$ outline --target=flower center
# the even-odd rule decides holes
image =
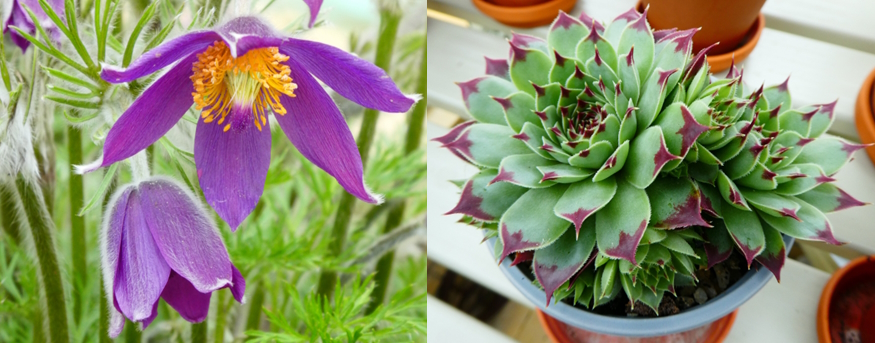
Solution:
[[[259,131],[267,123],[266,112],[269,106],[277,114],[283,115],[287,112],[280,102],[280,96],[295,97],[294,91],[297,87],[290,76],[290,67],[282,63],[290,58],[280,53],[276,47],[254,49],[237,58],[232,57],[228,48],[224,42],[218,41],[197,56],[199,60],[192,65],[193,74],[191,78],[196,92],[192,93],[197,109],[202,111],[201,115],[205,123],[216,121],[220,125],[225,124],[223,131],[228,131],[231,127],[230,121],[226,123],[226,117],[236,108],[250,110],[255,124]]]

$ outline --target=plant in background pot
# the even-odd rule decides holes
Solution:
[[[832,184],[832,177],[861,146],[823,135],[832,123],[834,103],[793,109],[786,84],[745,90],[742,71],[731,67],[727,80],[712,80],[704,50],[692,55],[694,30],[653,32],[644,16],[632,9],[605,25],[583,14],[577,19],[562,12],[553,22],[546,40],[514,33],[508,60],[487,58],[487,75],[459,84],[472,121],[461,124],[437,140],[462,159],[480,168],[480,172],[460,185],[463,194],[451,213],[460,214],[494,241],[496,257],[505,262],[503,270],[519,289],[552,316],[566,323],[592,332],[628,336],[656,336],[689,330],[710,323],[735,310],[770,279],[769,271],[779,277],[788,245],[795,238],[836,243],[824,213],[862,204]]]

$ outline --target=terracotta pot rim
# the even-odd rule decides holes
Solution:
[[[493,3],[486,0],[472,0],[473,3],[482,10],[486,9],[491,11],[504,13],[505,14],[522,14],[522,12],[545,9],[556,6],[557,4],[567,0],[548,0],[534,5],[526,6],[504,6]]]
[[[756,46],[765,27],[765,17],[761,12],[743,40],[743,44],[735,49],[726,53],[715,55],[711,55],[707,56],[708,64],[712,66],[712,69],[722,69],[720,68],[715,68],[714,65],[721,65],[725,64],[727,69],[731,63],[734,57],[737,57],[737,62],[744,60],[752,51]]]
[[[738,313],[738,308],[736,310],[725,316],[711,323],[712,326],[716,324],[716,329],[711,331],[702,343],[719,343],[723,342],[733,326]],[[561,335],[560,321],[548,315],[539,309],[536,309],[539,320],[547,335],[553,343],[572,343],[565,335]]]
[[[861,142],[867,144],[875,143],[875,120],[873,108],[873,86],[875,86],[875,69],[866,78],[858,94],[855,110],[855,125],[860,138]],[[871,162],[875,163],[875,147],[867,147],[866,150]]]
[[[831,304],[832,297],[838,284],[845,276],[858,267],[865,264],[875,263],[875,254],[868,256],[863,256],[853,260],[833,274],[825,286],[822,292],[818,307],[817,316],[817,325],[818,341],[824,343],[831,343],[829,328],[829,308]],[[862,89],[872,89],[872,80],[875,80],[875,71],[867,78],[867,82]],[[870,115],[869,122],[871,123],[874,121]],[[869,107],[871,110],[871,102],[867,100],[870,104]]]

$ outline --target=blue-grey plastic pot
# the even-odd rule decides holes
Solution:
[[[751,269],[743,277],[721,294],[702,305],[697,306],[678,314],[662,317],[649,318],[605,316],[582,310],[562,302],[554,303],[546,306],[546,293],[537,286],[517,267],[510,267],[512,259],[506,258],[500,265],[500,269],[505,275],[526,298],[551,317],[572,326],[596,333],[629,337],[653,337],[688,331],[711,323],[731,313],[752,297],[772,279],[773,274],[765,268]],[[787,253],[794,242],[793,238],[785,235],[784,240]],[[487,246],[491,249],[495,242],[493,237]]]

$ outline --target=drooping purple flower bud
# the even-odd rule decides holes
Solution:
[[[191,192],[185,187],[172,180],[164,178],[151,178],[138,183],[125,186],[118,190],[108,205],[108,215],[104,217],[101,234],[101,251],[103,280],[111,310],[110,336],[115,337],[122,331],[125,317],[147,327],[157,315],[157,303],[161,297],[189,322],[201,322],[207,317],[211,292],[228,287],[236,300],[242,303],[246,282],[231,261],[215,224]]]
[[[38,0],[10,0],[11,6],[7,5],[3,7],[3,33],[11,33],[11,39],[23,52],[29,47],[30,43],[16,31],[11,29],[10,26],[15,26],[29,34],[35,35],[36,31],[36,24],[28,14],[25,6],[31,10],[52,40],[56,42],[60,41],[61,35],[61,31],[50,19],[40,5]],[[61,20],[65,20],[65,5],[64,0],[47,0],[48,4],[55,12]]]

